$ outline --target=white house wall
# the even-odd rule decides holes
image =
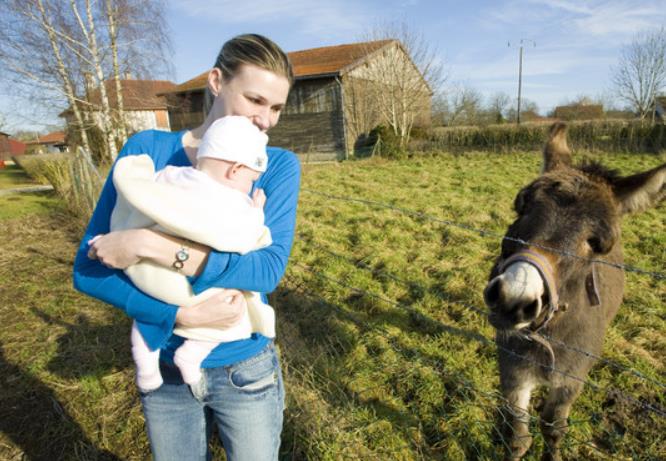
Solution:
[[[166,131],[170,131],[170,127],[158,127],[156,113],[153,111],[124,111],[128,126],[128,131],[135,132],[151,129]],[[102,114],[99,112],[93,112],[92,114],[94,121],[98,126],[102,126]],[[168,116],[167,118],[167,124],[168,122]]]

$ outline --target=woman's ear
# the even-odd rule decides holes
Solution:
[[[223,78],[221,70],[215,67],[208,73],[208,87],[213,97],[217,97],[220,91],[222,82],[222,78]]]

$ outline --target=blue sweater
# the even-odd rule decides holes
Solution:
[[[211,250],[200,276],[189,278],[194,293],[198,294],[212,286],[261,292],[265,302],[265,294],[273,291],[284,273],[293,242],[300,175],[300,167],[297,157],[292,152],[268,146],[268,167],[253,187],[263,189],[267,198],[265,209],[265,223],[271,231],[273,242],[270,246],[244,255]],[[87,257],[88,241],[95,235],[109,233],[111,213],[115,205],[117,195],[110,172],[76,255],[74,266],[74,286],[77,290],[120,308],[137,321],[140,332],[151,349],[162,348],[161,356],[168,361],[172,361],[173,351],[185,340],[173,334],[177,306],[164,303],[138,290],[121,270],[111,269]],[[156,170],[162,170],[166,165],[191,166],[182,144],[183,132],[166,132],[151,130],[138,133],[128,140],[118,157],[147,153],[153,160]],[[224,343],[215,348],[203,363],[202,367],[216,367],[226,365],[255,356],[270,340],[259,334],[253,334],[250,339]]]

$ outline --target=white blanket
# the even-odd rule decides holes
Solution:
[[[167,167],[156,176],[152,159],[147,155],[134,155],[121,158],[115,165],[113,179],[118,196],[111,218],[110,227],[112,231],[118,230],[149,227],[206,245],[220,251],[244,253],[271,245],[270,231],[264,224],[263,209],[252,207],[249,197],[238,191],[218,183],[203,173],[192,168]],[[163,267],[148,261],[143,261],[127,268],[125,272],[139,289],[156,298],[168,303],[186,307],[200,302],[221,291],[221,288],[211,288],[197,295],[193,293],[187,278],[173,269]],[[273,309],[264,303],[257,292],[243,292],[248,304],[247,314],[236,326],[226,329],[200,328],[176,328],[174,332],[183,337],[209,341],[224,342],[247,338],[255,331],[269,337],[275,337],[275,315]]]

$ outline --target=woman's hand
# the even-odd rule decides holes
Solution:
[[[227,328],[234,326],[241,320],[245,313],[247,308],[247,303],[243,295],[240,291],[232,289],[225,289],[198,304],[187,307],[180,307],[177,312],[176,317],[176,324],[180,326],[189,328],[196,327]]]
[[[146,230],[144,229],[130,229],[128,230],[118,231],[97,235],[88,241],[89,247],[87,256],[91,259],[97,259],[103,264],[108,267],[118,269],[125,269],[130,266],[137,263],[141,259],[138,253],[144,239]]]
[[[252,197],[252,206],[258,208],[263,208],[266,202],[266,196],[263,190],[264,189],[256,189],[253,194]]]

